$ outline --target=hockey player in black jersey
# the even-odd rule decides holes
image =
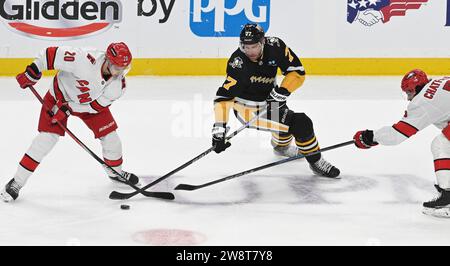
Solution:
[[[267,114],[250,125],[249,127],[273,132],[271,143],[276,154],[291,157],[300,153],[305,155],[314,173],[321,176],[333,178],[338,178],[341,171],[323,159],[320,153],[311,156],[307,155],[318,150],[319,145],[314,132],[312,120],[304,113],[297,113],[289,109],[286,104],[287,97],[301,86],[305,79],[305,71],[299,59],[294,53],[281,39],[274,37],[266,37],[263,28],[256,24],[246,24],[243,28],[240,35],[240,46],[232,55],[228,61],[226,82],[218,89],[214,102],[215,121],[212,131],[213,145],[217,154],[230,147],[231,143],[225,141],[230,110],[232,107],[236,116],[243,124],[247,122],[260,112],[266,108]],[[278,67],[285,76],[280,86],[277,85],[276,78]],[[291,141],[295,138],[296,147],[290,145]]]

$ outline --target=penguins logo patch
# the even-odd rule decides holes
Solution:
[[[243,60],[239,57],[235,57],[233,61],[228,64],[233,68],[242,68]]]
[[[267,38],[267,44],[271,46],[274,46],[275,44],[279,47],[281,46],[278,38],[274,37],[271,37]]]

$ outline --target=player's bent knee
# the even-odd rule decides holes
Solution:
[[[42,150],[50,150],[55,146],[58,141],[60,137],[58,134],[45,132],[41,132],[35,139],[32,144],[38,147],[41,147]]]
[[[122,144],[119,136],[116,131],[114,131],[105,136],[100,138],[102,145],[104,151],[112,151],[121,153],[122,149]]]
[[[434,157],[437,158],[449,157],[450,155],[450,141],[442,134],[437,135],[432,142],[431,146],[431,150]]]
[[[46,140],[50,143],[55,144],[57,143],[60,137],[60,135],[53,133],[41,132],[40,135]]]
[[[292,121],[290,127],[290,133],[294,134],[296,136],[310,136],[314,134],[313,125],[313,123],[311,119],[304,113],[295,113],[294,112]]]
[[[37,135],[33,141],[31,146],[27,152],[27,154],[33,158],[35,160],[40,161],[51,151],[58,141],[60,136],[57,134],[45,132],[42,132]]]

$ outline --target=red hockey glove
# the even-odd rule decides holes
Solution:
[[[372,130],[367,130],[363,131],[357,131],[353,138],[356,146],[357,147],[361,149],[368,149],[374,146],[378,145],[378,143],[373,141],[373,139],[374,135]]]
[[[57,101],[56,105],[57,107],[57,111],[52,117],[51,123],[54,124],[58,123],[56,122],[61,122],[71,115],[71,110],[67,102]]]
[[[29,86],[31,86],[35,85],[40,78],[41,78],[42,74],[34,63],[30,64],[32,65],[27,66],[25,71],[17,75],[16,78],[21,88],[25,89]]]

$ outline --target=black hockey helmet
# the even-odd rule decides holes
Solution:
[[[262,42],[263,38],[264,38],[265,34],[264,30],[260,25],[252,23],[251,23],[244,25],[244,26],[240,34],[240,40],[241,44],[253,44],[257,43]]]

